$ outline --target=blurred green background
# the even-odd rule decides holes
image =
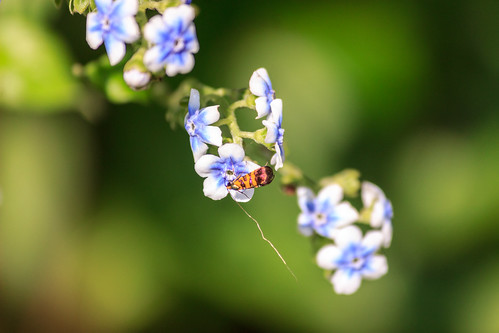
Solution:
[[[394,203],[394,241],[388,252],[389,274],[377,281],[366,281],[353,296],[336,296],[313,259],[310,243],[296,232],[297,198],[282,195],[277,184],[260,190],[246,207],[287,260],[299,279],[297,284],[268,245],[262,241],[256,227],[230,199],[215,202],[202,196],[202,179],[195,173],[187,136],[182,129],[172,131],[164,119],[165,109],[138,103],[110,104],[99,90],[92,89],[72,75],[73,64],[97,59],[104,50],[92,51],[85,42],[85,18],[54,7],[51,0],[3,0],[0,9],[0,331],[101,332],[169,332],[198,331],[245,332],[499,332],[499,2],[495,0],[461,1],[229,1],[193,1],[202,9],[195,22],[201,47],[192,76],[211,86],[246,87],[253,69],[266,66],[278,95],[283,99],[288,159],[301,167],[312,178],[319,179],[348,167],[360,169],[363,178],[379,185]]]

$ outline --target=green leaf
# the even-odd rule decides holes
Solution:
[[[75,11],[76,12],[80,14],[86,14],[92,8],[88,8],[93,4],[91,0],[70,0],[69,3],[69,10],[73,15]]]

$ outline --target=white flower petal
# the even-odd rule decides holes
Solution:
[[[384,201],[379,200],[373,205],[370,218],[370,225],[375,228],[378,228],[382,226],[384,219]]]
[[[341,186],[337,184],[333,184],[325,187],[318,193],[317,200],[321,203],[328,202],[330,206],[333,206],[337,204],[342,200],[343,196],[343,190]]]
[[[367,181],[363,181],[365,182],[362,182],[361,193],[363,205],[367,208],[368,208],[372,205],[374,201],[380,199],[385,198],[385,196],[383,192],[379,187],[372,183]]]
[[[336,236],[339,231],[340,230],[335,222],[329,222],[331,223],[319,224],[315,223],[314,225],[316,233],[324,237],[334,240]]]
[[[282,167],[283,167],[284,155],[282,151],[281,150],[280,146],[276,143],[275,146],[276,152],[273,156],[271,160],[271,164],[274,165],[275,163],[275,169],[276,171]]]
[[[184,4],[176,7],[170,7],[165,10],[163,14],[163,20],[169,25],[177,28],[177,24],[181,24],[182,31],[183,30],[188,27],[190,23],[195,19],[195,13],[193,7]]]
[[[203,189],[204,195],[214,200],[218,200],[222,199],[227,196],[228,191],[224,184],[223,183],[223,179],[221,178],[216,178],[212,176],[208,176],[205,180],[203,184]]]
[[[119,28],[114,31],[117,38],[127,43],[131,43],[137,40],[140,36],[139,27],[134,17],[130,16],[131,17],[126,17],[120,20],[120,24]]]
[[[113,2],[112,0],[95,0],[95,4],[97,8],[98,12],[105,13],[109,13],[111,9]]]
[[[265,68],[260,68],[255,71],[254,72],[251,77],[249,82],[249,86],[251,93],[257,96],[264,96],[269,86],[271,85],[269,76]]]
[[[364,247],[370,248],[379,249],[383,241],[383,236],[381,232],[372,230],[368,231],[361,242]]]
[[[108,35],[104,42],[109,59],[111,65],[113,66],[120,62],[123,58],[126,52],[125,43],[117,39],[112,35]]]
[[[240,202],[248,202],[252,197],[254,193],[254,189],[245,189],[247,190],[239,191],[233,190],[229,190],[229,192],[234,200]]]
[[[389,220],[385,220],[385,221],[383,224],[381,231],[383,235],[383,246],[386,248],[390,247],[392,240],[392,235],[393,231],[392,222]]]
[[[315,204],[314,202],[315,198],[314,194],[311,189],[310,189],[306,187],[298,187],[297,190],[298,204],[302,211],[302,212],[309,213],[313,213],[315,210]]]
[[[357,291],[361,284],[362,279],[361,275],[357,273],[349,274],[349,272],[343,270],[339,270],[334,273],[331,279],[332,284],[333,282],[335,292],[339,294],[343,294],[348,295],[352,294]]]
[[[214,155],[208,154],[209,155],[204,155],[202,156],[196,161],[195,166],[195,170],[198,174],[199,176],[204,177],[208,177],[212,172],[212,167],[214,163],[220,162],[220,158],[219,157]]]
[[[197,53],[199,50],[199,41],[198,43],[196,32],[195,25],[192,23],[184,34],[184,41],[186,44],[186,50],[189,52],[193,53]]]
[[[145,65],[149,70],[153,72],[157,72],[158,71],[164,67],[164,63],[163,62],[159,62],[159,60],[162,54],[162,48],[158,46],[153,46],[153,47],[147,50],[144,55],[143,61]]]
[[[178,54],[174,57],[175,61],[173,62],[169,62],[172,57],[168,57],[167,60],[166,68],[165,72],[167,76],[172,77],[178,74],[185,74],[189,72],[193,69],[195,60],[194,61],[194,56],[190,53],[185,52],[180,54]]]
[[[99,19],[99,15],[95,12],[87,14],[86,35],[86,40],[89,46],[93,49],[97,49],[103,42],[102,30],[99,26],[100,24]]]
[[[137,13],[138,9],[138,1],[136,0],[116,0],[113,4],[113,14],[119,16],[123,17],[124,16],[133,16]]]
[[[329,270],[335,269],[337,267],[336,262],[335,264],[336,259],[340,257],[342,253],[340,249],[336,246],[332,245],[326,245],[319,250],[316,257],[316,261],[319,267]]]
[[[360,243],[362,239],[362,232],[360,228],[356,226],[351,225],[343,228],[338,231],[334,238],[335,241],[337,246],[341,248],[345,248],[349,246],[350,244],[355,243]]]
[[[363,270],[362,274],[364,278],[371,279],[377,279],[384,275],[388,272],[388,268],[387,261],[386,257],[382,255],[376,255],[369,259],[369,270],[367,269]]]
[[[186,74],[192,71],[193,68],[195,64],[195,59],[193,54],[189,53],[188,52],[185,56],[185,61],[183,66],[179,67],[178,72],[178,73],[182,74]]]
[[[336,226],[336,227],[340,227],[348,225],[358,220],[359,216],[359,215],[356,209],[348,202],[344,201],[334,207],[334,212],[338,219]]]
[[[202,141],[200,137],[194,136],[195,137],[190,137],[190,141],[191,149],[193,153],[194,160],[195,162],[199,160],[207,151],[208,150],[208,146],[203,142]]]
[[[180,73],[181,66],[177,65],[179,64],[167,63],[166,66],[165,70],[165,74],[170,77],[176,76],[176,75]]]
[[[277,124],[274,123],[274,122],[266,120],[263,120],[262,123],[267,129],[267,132],[265,140],[266,143],[274,143],[277,141],[278,133],[278,129]]]
[[[270,103],[271,111],[271,117],[270,115],[271,121],[272,121],[278,125],[279,128],[282,122],[282,110],[283,106],[282,99],[275,99]]]
[[[221,129],[215,126],[205,126],[202,131],[198,132],[203,141],[209,144],[217,146],[221,146],[222,144],[222,133]]]
[[[298,228],[300,232],[301,233],[305,236],[310,236],[314,233],[314,229],[312,225],[313,223],[313,218],[310,214],[302,213],[300,213],[298,219]]]
[[[244,150],[240,145],[233,143],[227,143],[222,146],[218,149],[219,155],[221,158],[226,159],[232,157],[233,160],[237,162],[242,161],[245,156],[245,154]]]
[[[200,107],[200,98],[199,91],[195,89],[191,89],[190,94],[190,96],[188,106],[188,110],[191,115],[195,113]]]
[[[198,117],[198,121],[205,125],[209,125],[214,123],[219,120],[220,116],[220,114],[218,110],[218,105],[214,106],[211,106],[201,109]],[[192,91],[191,93],[191,98],[192,96]]]
[[[254,119],[258,119],[268,115],[269,114],[271,110],[270,106],[266,97],[265,96],[263,97],[259,97],[255,99],[255,106],[257,113],[257,117]]]
[[[161,15],[156,15],[147,22],[144,27],[144,35],[145,39],[151,43],[158,44],[162,42],[164,37],[163,36],[164,32],[167,28],[165,23]]]
[[[185,64],[180,73],[185,74],[191,72],[195,64],[195,59],[193,54],[188,52],[187,57]]]

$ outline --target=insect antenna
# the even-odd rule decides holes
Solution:
[[[294,278],[297,282],[298,280],[296,276],[293,272],[280,253],[270,240],[269,240],[265,237],[263,232],[257,220],[250,215],[242,206],[239,202],[235,201],[237,204],[249,218],[253,220],[256,224],[261,234],[262,239],[270,244],[270,245],[279,257],[290,273]]]

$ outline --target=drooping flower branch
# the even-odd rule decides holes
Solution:
[[[284,153],[283,100],[277,97],[266,68],[259,68],[250,75],[248,87],[243,89],[214,88],[188,78],[173,91],[151,94],[153,100],[167,109],[166,119],[172,128],[183,126],[187,133],[194,160],[194,169],[203,179],[203,194],[214,200],[221,200],[229,194],[237,202],[248,202],[253,198],[256,188],[269,184],[274,178],[274,170],[268,166],[260,167],[263,163],[272,165],[279,174],[282,188],[286,194],[297,195],[299,209],[297,228],[300,233],[309,238],[316,254],[317,265],[326,271],[336,293],[351,294],[357,291],[363,279],[377,279],[388,272],[387,258],[381,252],[391,245],[393,228],[392,224],[393,210],[391,202],[379,187],[369,182],[361,182],[359,171],[348,169],[316,182],[307,177],[298,167],[287,160]],[[194,20],[196,12],[188,0],[82,0],[69,0],[70,11],[87,15],[87,42],[93,50],[104,44],[108,57],[95,62],[101,66],[104,59],[112,67],[127,59],[123,69],[124,82],[133,89],[146,89],[152,81],[190,72],[195,64],[194,56],[199,50]],[[235,112],[255,112],[255,119],[261,119],[261,127],[254,131],[242,131]],[[158,11],[148,20],[146,10]],[[249,142],[263,149],[247,149]],[[271,244],[285,264],[284,259],[262,233],[262,237]],[[128,59],[125,44],[130,44]]]

